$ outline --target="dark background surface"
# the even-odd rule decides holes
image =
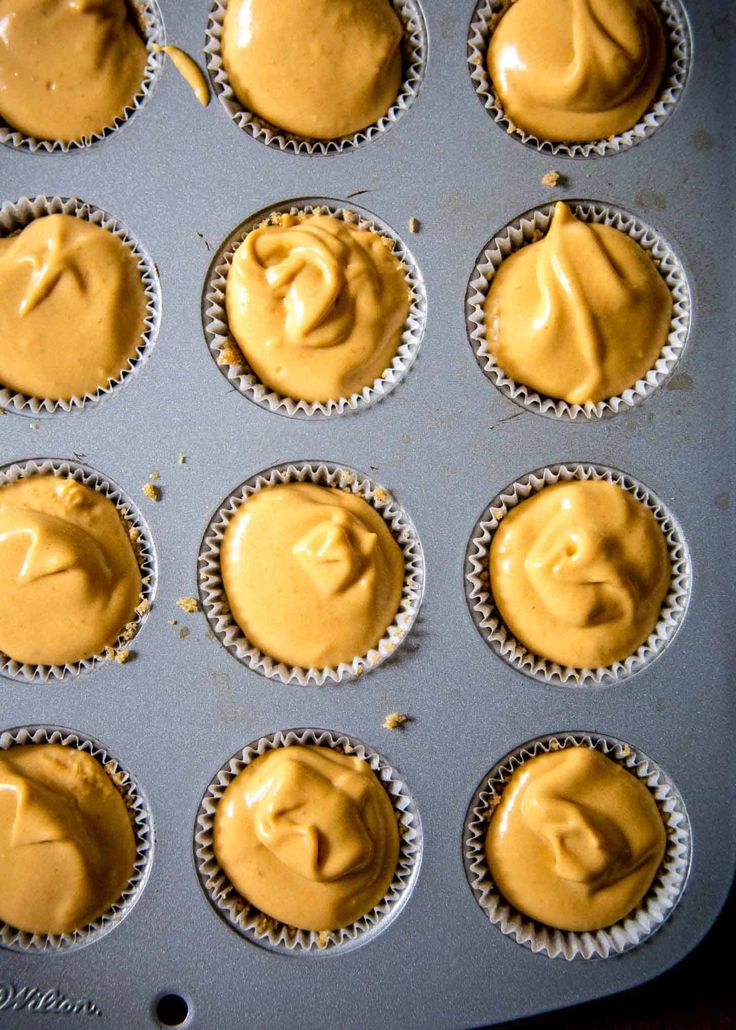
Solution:
[[[695,950],[680,963],[658,978],[642,986],[612,997],[526,1020],[504,1024],[507,1030],[552,1030],[557,1027],[566,1030],[731,1030],[736,1027],[736,977],[733,937],[736,914],[736,885],[712,930]]]

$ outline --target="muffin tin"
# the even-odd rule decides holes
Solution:
[[[43,1024],[121,1030],[168,1024],[222,1030],[247,1020],[254,1026],[472,1027],[526,1016],[638,985],[670,967],[697,944],[718,914],[734,873],[736,829],[731,753],[734,727],[732,620],[736,592],[726,558],[731,540],[734,440],[724,424],[733,402],[729,304],[734,265],[725,222],[734,154],[726,75],[735,26],[716,0],[684,4],[692,59],[675,111],[637,146],[593,160],[570,160],[520,143],[499,129],[477,98],[468,62],[473,0],[426,0],[420,89],[396,125],[338,154],[299,154],[260,144],[231,119],[215,95],[203,110],[168,62],[158,72],[140,112],[93,147],[39,154],[11,145],[0,147],[1,201],[45,195],[78,198],[114,215],[153,260],[160,280],[161,330],[147,362],[103,403],[46,419],[9,411],[0,420],[3,465],[49,455],[93,469],[137,504],[150,531],[158,583],[152,609],[131,646],[132,660],[45,682],[3,679],[2,731],[23,726],[62,727],[111,749],[145,794],[153,823],[155,858],[134,909],[102,939],[65,955],[0,949],[0,1023],[20,1029]],[[567,733],[624,742],[671,776],[690,826],[691,862],[680,901],[658,933],[619,956],[572,960],[535,953],[492,924],[471,890],[464,866],[464,821],[478,784],[524,742]],[[305,463],[343,465],[386,487],[417,530],[427,571],[421,610],[400,648],[367,675],[346,683],[298,684],[265,679],[222,647],[202,611],[186,614],[175,602],[197,593],[198,557],[205,530],[224,499],[262,469]],[[357,946],[283,956],[244,939],[211,905],[196,872],[195,822],[207,786],[249,743],[297,727],[321,727],[378,757],[404,784],[421,821],[421,861],[390,924]],[[525,676],[493,653],[474,625],[465,597],[465,556],[475,521],[498,493],[538,468],[583,463],[620,470],[650,490],[672,514],[686,546],[691,597],[675,639],[635,675],[573,690]],[[212,259],[233,229],[259,212],[317,196],[391,226],[414,257],[426,292],[426,330],[409,373],[378,404],[325,419],[283,418],[246,398],[226,380],[212,359],[202,327],[202,295]],[[519,216],[559,198],[594,202],[627,212],[669,245],[682,266],[692,304],[689,339],[670,375],[649,395],[605,418],[575,420],[520,408],[485,376],[468,344],[465,301],[478,253]],[[160,0],[165,38],[204,61],[209,0]],[[392,733],[381,726],[388,712],[408,713],[413,721]],[[160,472],[158,504],[140,493],[153,470]],[[566,185],[551,191],[539,181],[552,168],[566,176]]]

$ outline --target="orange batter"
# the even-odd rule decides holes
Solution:
[[[250,763],[226,789],[216,811],[214,826],[214,847],[217,860],[240,894],[264,913],[281,922],[305,930],[331,930],[354,923],[384,898],[397,867],[399,848],[397,820],[390,799],[366,761],[324,747],[295,745],[270,751]]]

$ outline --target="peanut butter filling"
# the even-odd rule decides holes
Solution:
[[[673,305],[672,294],[648,254],[629,236],[613,227],[579,221],[564,203],[557,203],[548,232],[541,240],[521,248],[502,262],[492,280],[485,304],[486,339],[491,352],[506,375],[547,396],[579,404],[595,402],[623,393],[645,375],[655,364],[669,335]]]
[[[284,396],[309,401],[327,402],[361,391],[383,375],[398,350],[409,310],[409,290],[403,270],[385,237],[328,215],[282,215],[277,224],[268,224],[251,231],[235,253],[226,283],[226,303],[230,332],[256,375],[264,384]]]
[[[581,932],[596,930],[614,924],[634,910],[650,888],[665,854],[666,832],[657,804],[647,786],[615,761],[590,748],[581,746],[538,755],[522,764],[512,775],[491,818],[486,841],[486,855],[492,880],[507,901],[525,915],[554,928]]]
[[[191,89],[199,103],[203,106],[207,106],[209,102],[209,89],[204,75],[195,61],[188,53],[173,45],[161,46],[155,43],[152,48],[154,52],[163,52],[169,57],[176,70]]]
[[[17,745],[0,752],[0,919],[20,930],[41,935],[70,933],[96,920],[119,899],[133,875],[136,847],[132,824],[123,798],[99,763],[90,755],[71,747],[53,744]]]
[[[28,396],[57,400],[85,396],[107,386],[129,366],[140,344],[145,325],[147,298],[134,255],[113,233],[84,219],[59,213],[34,219],[22,231],[10,237],[0,238],[0,384]]]
[[[400,603],[404,574],[403,554],[378,511],[360,497],[346,491],[304,483],[291,483],[263,488],[246,499],[229,522],[220,550],[223,583],[232,615],[251,643],[276,661],[304,668],[333,667],[365,654],[376,645],[394,619]]]
[[[214,850],[218,862],[244,899],[275,920],[303,930],[333,930],[357,921],[383,899],[394,876],[399,856],[399,836],[395,813],[386,792],[366,761],[324,747],[296,745],[269,751],[246,766],[226,789],[216,809],[214,824]]]
[[[100,133],[122,115],[141,88],[146,60],[146,46],[130,18],[125,0],[0,0],[0,117],[14,129],[37,138],[73,142]]]
[[[402,74],[402,25],[388,0],[292,0],[288,5],[266,0],[229,0],[222,31],[222,59],[233,89],[243,106],[274,126],[303,137],[332,139],[351,134],[373,124],[385,114],[398,95]]]
[[[665,538],[651,511],[622,488],[606,481],[561,482],[542,489],[510,510],[495,532],[490,551],[490,582],[495,603],[507,627],[522,644],[538,656],[572,668],[597,668],[621,661],[633,654],[655,628],[672,578]]]
[[[663,77],[666,59],[666,46],[663,25],[650,0],[539,0],[515,0],[506,10],[492,34],[488,52],[488,70],[503,110],[513,125],[544,140],[572,142],[600,140],[623,132],[636,124],[655,98]]]
[[[100,493],[72,479],[51,475],[34,475],[0,487],[0,580],[3,585],[3,604],[0,613],[0,650],[19,663],[61,665],[87,659],[115,642],[121,631],[132,619],[141,594],[141,576],[131,542],[114,504]]]

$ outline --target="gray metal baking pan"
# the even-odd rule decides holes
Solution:
[[[424,0],[430,50],[426,76],[415,104],[388,133],[360,148],[334,156],[296,156],[265,146],[237,127],[217,100],[201,110],[172,67],[166,67],[150,99],[123,130],[88,150],[46,156],[0,146],[0,195],[4,201],[43,193],[82,197],[115,215],[141,241],[159,267],[163,296],[162,330],[148,363],[125,389],[89,411],[37,420],[10,414],[0,419],[1,463],[40,455],[80,459],[112,478],[140,504],[154,536],[160,578],[152,613],[134,645],[135,660],[54,684],[2,682],[1,728],[38,723],[68,726],[103,742],[136,775],[153,808],[157,848],[149,882],[130,916],[101,940],[70,954],[29,955],[0,950],[0,1025],[19,1030],[39,1026],[129,1030],[155,1026],[155,1001],[168,990],[185,997],[190,1028],[360,1026],[461,1028],[496,1023],[585,1001],[643,983],[682,959],[709,930],[728,892],[736,857],[733,672],[733,465],[733,121],[728,68],[736,37],[734,14],[716,0],[686,4],[694,50],[687,84],[676,111],[651,137],[615,156],[568,161],[526,148],[495,125],[473,91],[466,59],[471,0]],[[464,872],[460,841],[466,808],[481,777],[507,752],[535,735],[566,729],[596,731],[630,741],[667,770],[683,794],[693,829],[693,866],[682,902],[652,940],[618,958],[568,962],[533,954],[492,927],[471,893]],[[194,819],[205,787],[226,758],[262,734],[296,726],[324,726],[366,741],[402,772],[416,800],[424,828],[423,864],[410,901],[386,931],[360,948],[315,960],[277,956],[242,939],[212,909],[197,880],[193,854]],[[395,658],[351,685],[298,687],[270,681],[243,667],[209,633],[204,614],[183,615],[175,600],[196,592],[196,560],[202,534],[219,501],[254,472],[277,463],[308,458],[344,462],[389,487],[413,519],[424,547],[428,577],[420,620]],[[623,683],[577,691],[534,682],[497,659],[475,629],[464,598],[463,559],[474,521],[496,492],[533,468],[576,459],[611,465],[635,476],[662,498],[679,520],[690,550],[693,580],[689,611],[676,638],[659,659]],[[479,370],[466,336],[464,296],[476,256],[493,234],[517,215],[553,197],[539,179],[554,167],[569,178],[559,195],[613,202],[661,231],[683,259],[694,298],[692,336],[675,375],[646,402],[611,419],[580,425],[526,413],[500,394]],[[304,195],[352,199],[402,233],[420,265],[428,295],[428,324],[418,361],[389,398],[359,415],[314,422],[272,415],[229,388],[206,348],[201,321],[201,291],[212,254],[237,224],[266,206]],[[209,7],[207,0],[160,0],[168,39],[201,58]],[[139,492],[153,469],[161,472],[162,501],[150,504]],[[381,728],[388,711],[408,712],[414,720],[402,733]],[[62,1011],[58,998],[92,1003]],[[420,219],[421,232],[407,236],[408,218]]]

